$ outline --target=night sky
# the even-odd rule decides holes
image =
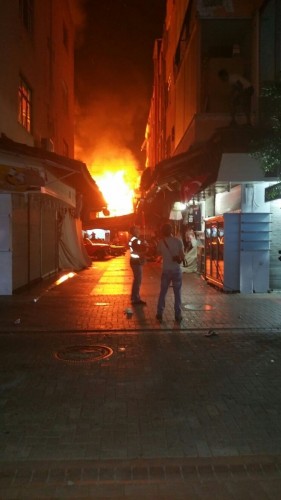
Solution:
[[[76,110],[76,156],[85,161],[94,154],[95,150],[101,143],[130,150],[138,162],[140,168],[144,168],[144,154],[140,152],[144,137],[152,92],[153,72],[153,50],[155,38],[162,38],[166,7],[166,0],[86,0],[84,3],[85,21],[75,59],[77,109]]]

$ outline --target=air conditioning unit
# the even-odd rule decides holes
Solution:
[[[41,147],[45,150],[50,152],[54,152],[54,143],[52,139],[50,138],[41,138]]]

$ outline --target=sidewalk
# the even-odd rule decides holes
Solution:
[[[280,499],[281,483],[281,306],[281,293],[244,296],[237,294],[225,294],[208,285],[196,274],[184,274],[183,307],[184,322],[179,326],[174,323],[172,290],[169,291],[164,322],[160,326],[155,317],[160,279],[160,265],[148,263],[144,269],[142,294],[148,306],[134,308],[133,318],[128,320],[124,310],[130,306],[131,271],[126,256],[98,263],[58,285],[50,281],[11,297],[0,297],[0,437],[0,499],[75,499],[186,500],[241,500]],[[208,337],[209,329],[214,329],[216,334]]]
[[[115,331],[156,330],[207,331],[211,328],[220,331],[252,330],[257,331],[281,331],[281,292],[261,294],[227,294],[205,282],[197,273],[183,274],[182,311],[183,321],[180,326],[175,324],[174,319],[172,287],[168,292],[164,320],[161,326],[155,319],[157,301],[159,292],[161,265],[154,263],[147,263],[144,267],[143,283],[141,290],[143,299],[147,301],[147,307],[135,307],[133,317],[129,320],[124,312],[127,307],[131,307],[130,294],[132,275],[127,255],[102,262],[95,262],[91,268],[83,271],[59,285],[52,280],[35,285],[28,291],[9,297],[0,297],[0,333],[6,331],[81,331]]]

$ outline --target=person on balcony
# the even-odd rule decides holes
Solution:
[[[241,111],[245,113],[248,125],[251,125],[251,113],[252,97],[254,93],[254,89],[250,81],[249,81],[244,77],[242,75],[229,73],[226,69],[221,69],[218,73],[219,78],[224,82],[226,82],[230,85],[231,89],[230,96],[230,108],[232,120],[230,125],[237,125],[236,118],[237,113]]]

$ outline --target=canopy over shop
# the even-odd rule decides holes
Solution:
[[[0,294],[10,294],[15,290],[44,277],[64,269],[79,270],[91,264],[83,246],[82,237],[82,220],[88,218],[88,212],[98,212],[106,209],[106,202],[84,163],[63,157],[54,153],[15,142],[3,136],[0,140],[0,214],[2,223],[0,243]]]
[[[55,182],[59,181],[66,185],[73,187],[77,193],[77,197],[82,196],[80,202],[77,200],[78,209],[80,205],[82,219],[89,217],[89,212],[99,212],[106,209],[107,205],[105,200],[96,183],[90,174],[85,163],[59,155],[55,153],[42,149],[15,142],[2,135],[0,139],[0,192],[24,192],[43,187],[42,192],[47,193],[54,196],[58,196],[55,189]],[[16,168],[21,168],[19,176]],[[47,174],[53,174],[54,178],[51,176]],[[6,168],[4,171],[4,164]]]
[[[138,217],[144,217],[147,225],[157,227],[164,221],[170,218],[171,212],[175,203],[179,202],[186,204],[196,197],[205,197],[207,189],[208,192],[225,189],[226,183],[222,186],[216,184],[221,164],[222,154],[227,153],[233,153],[250,152],[253,142],[256,137],[256,131],[249,127],[228,127],[219,130],[207,141],[191,146],[187,152],[176,155],[157,164],[154,169],[148,167],[143,173],[140,186],[142,195],[137,208]]]

